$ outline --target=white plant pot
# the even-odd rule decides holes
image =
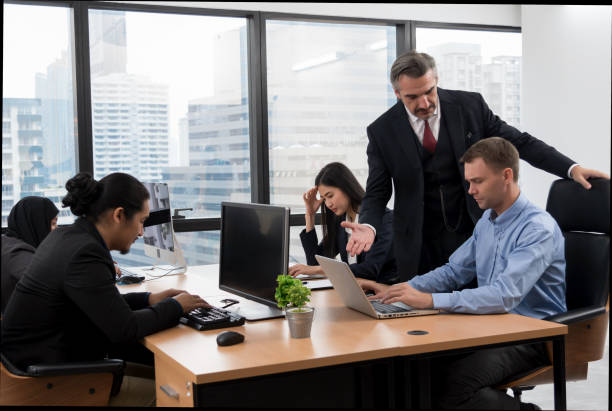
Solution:
[[[291,338],[309,338],[313,319],[314,317],[314,307],[302,307],[301,309],[295,308],[286,309],[286,316],[290,331]],[[301,312],[296,310],[302,310]]]

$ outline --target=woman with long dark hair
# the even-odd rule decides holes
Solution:
[[[44,197],[27,196],[23,198],[16,203],[11,210],[8,217],[6,234],[2,236],[1,242],[2,252],[1,275],[1,311],[3,312],[16,285],[28,268],[38,246],[57,225],[59,211],[52,201]]]
[[[2,324],[2,352],[16,366],[24,369],[29,365],[34,364],[97,360],[109,355],[131,361],[152,363],[152,355],[140,345],[139,340],[150,334],[177,325],[182,314],[197,308],[209,306],[202,298],[184,291],[171,289],[155,293],[139,292],[120,294],[116,286],[115,270],[110,251],[114,249],[126,254],[135,240],[143,234],[143,223],[149,215],[148,190],[135,178],[125,173],[113,173],[97,181],[86,173],[79,173],[66,183],[67,194],[62,201],[78,218],[73,224],[55,229],[38,248],[28,271],[17,285],[3,315]],[[142,354],[144,358],[126,358],[134,353]],[[143,348],[139,353],[134,347]]]
[[[322,168],[315,179],[315,186],[304,193],[303,198],[305,205],[306,228],[300,234],[308,265],[298,264],[289,267],[289,274],[293,276],[300,274],[324,274],[314,256],[317,254],[332,258],[340,254],[342,260],[348,263],[356,277],[369,279],[388,284],[396,283],[399,279],[397,273],[392,242],[392,226],[393,212],[387,209],[383,219],[383,223],[376,237],[376,241],[368,252],[352,257],[346,253],[346,246],[351,234],[350,230],[344,228],[340,225],[342,221],[358,222],[359,207],[365,194],[364,190],[353,174],[343,163],[333,162]],[[323,239],[319,244],[315,228],[315,214],[321,208],[322,227]],[[318,192],[320,199],[316,198]]]

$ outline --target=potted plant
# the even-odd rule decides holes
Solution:
[[[314,308],[305,306],[306,303],[310,301],[309,297],[311,293],[310,289],[304,286],[300,280],[287,275],[279,275],[277,278],[278,287],[276,288],[275,297],[278,307],[285,310],[285,314],[289,324],[290,334],[292,338],[309,338],[314,312]]]

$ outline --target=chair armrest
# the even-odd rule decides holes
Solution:
[[[124,375],[125,365],[125,361],[118,359],[105,359],[105,360],[82,362],[34,365],[27,366],[26,374],[33,377],[52,376],[61,376],[82,374],[105,373],[113,373],[113,379],[110,391],[110,396],[116,396],[120,391]]]
[[[606,312],[606,307],[591,306],[583,308],[571,310],[567,312],[558,314],[544,318],[544,320],[565,324],[567,325],[591,319],[603,314]]]
[[[52,376],[97,373],[112,373],[114,374],[123,373],[125,366],[125,361],[118,359],[108,359],[96,361],[78,362],[51,364],[47,364],[31,365],[27,367],[26,372],[29,376],[37,377],[44,376]]]

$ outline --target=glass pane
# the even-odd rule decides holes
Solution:
[[[99,178],[116,171],[126,172],[145,182],[163,181],[169,184],[172,208],[194,208],[187,217],[218,217],[220,213],[219,203],[223,200],[250,201],[250,179],[246,47],[246,20],[242,18],[228,18],[151,13],[110,11],[90,11],[91,81],[95,177]]]
[[[439,77],[439,86],[443,88],[480,92],[492,111],[509,124],[515,127],[520,127],[520,88],[522,45],[522,33],[422,28],[416,28],[417,50],[430,54],[436,61]]]
[[[395,26],[384,26],[278,21],[267,21],[266,30],[270,181],[270,201],[274,204],[289,205],[294,214],[304,212],[302,193],[314,185],[314,179],[319,170],[329,162],[338,161],[348,166],[365,188],[368,171],[366,150],[367,144],[366,127],[397,101],[388,80],[390,67],[396,56]]]
[[[250,201],[250,177],[246,19],[157,13],[92,10],[89,15],[90,35],[93,140],[95,177],[99,178],[116,171],[126,172],[145,182],[165,182],[169,185],[171,208],[194,208],[181,213],[187,217],[220,217],[220,201]],[[188,265],[218,263],[218,231],[176,234]],[[128,256],[113,255],[125,265],[152,265],[156,261],[144,255],[142,240],[137,240]]]
[[[13,205],[24,196],[41,196],[50,198],[60,210],[58,224],[70,224],[74,218],[69,209],[61,209],[61,200],[66,192],[64,186],[66,181],[75,174],[76,166],[75,138],[76,116],[74,109],[71,34],[71,12],[68,8],[4,4],[3,31],[2,171],[2,226],[6,226],[7,217]]]

